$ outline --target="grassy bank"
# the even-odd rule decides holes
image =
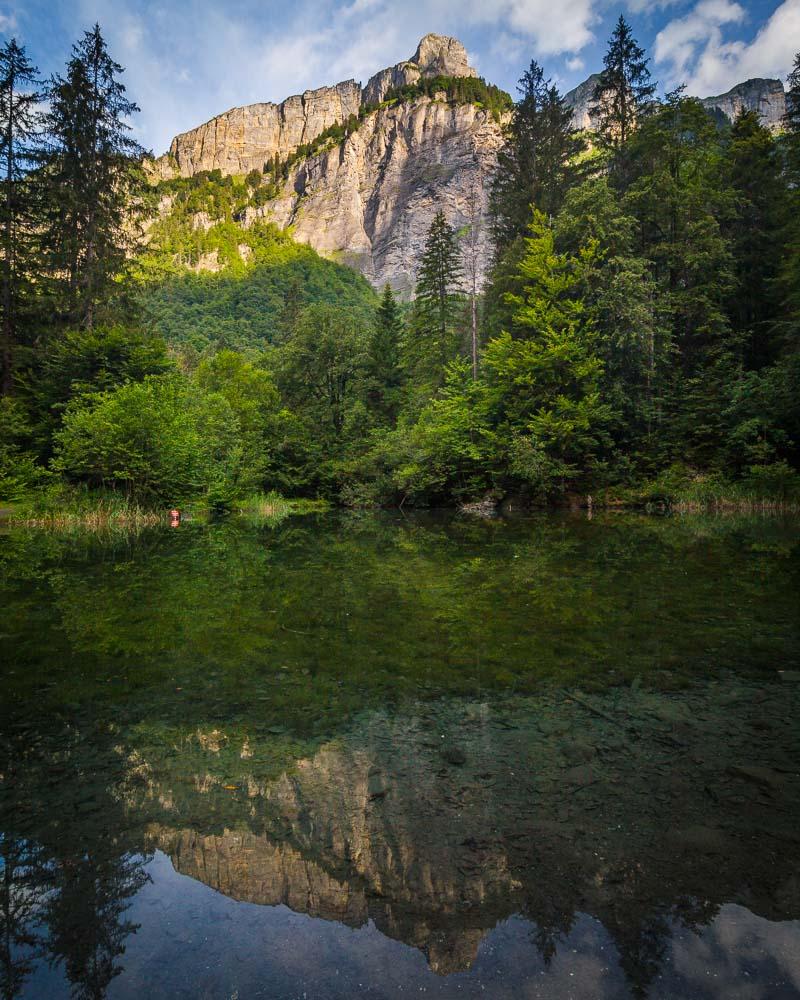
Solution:
[[[524,510],[533,507],[616,509],[683,513],[800,514],[800,475],[787,465],[779,463],[773,466],[756,469],[738,480],[731,480],[718,473],[702,473],[682,465],[673,465],[655,477],[626,485],[604,486],[554,495],[549,503],[533,503],[522,496],[509,498],[509,509]],[[112,528],[139,529],[170,523],[170,507],[165,504],[136,502],[116,493],[101,493],[83,488],[61,485],[35,492],[24,498],[5,503],[0,499],[0,523],[38,528],[102,530]],[[293,515],[321,512],[331,508],[327,500],[285,497],[274,491],[255,493],[217,506],[203,495],[177,504],[184,518],[199,520],[228,515],[240,516],[257,523],[276,524]],[[460,509],[477,513],[494,511],[501,502],[497,496],[462,505]]]
[[[672,465],[657,476],[626,489],[601,491],[592,501],[598,506],[621,506],[686,513],[711,511],[749,513],[800,513],[800,475],[786,463],[776,463],[770,466],[754,467],[739,479],[733,480],[719,473],[697,471],[680,464]]]
[[[41,491],[7,504],[0,501],[0,523],[15,526],[60,530],[76,529],[101,531],[116,528],[134,530],[170,524],[170,507],[153,501],[149,504],[140,503],[113,493],[98,493],[86,490],[62,488]],[[254,494],[232,504],[229,513],[268,523],[277,523],[291,515],[324,511],[330,506],[324,501],[303,499],[286,499],[276,492]],[[195,520],[205,520],[213,513],[205,498],[197,498],[190,502],[178,505],[182,516]]]

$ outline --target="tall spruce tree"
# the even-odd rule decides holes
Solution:
[[[37,226],[37,199],[31,173],[41,138],[41,115],[39,111],[38,71],[28,59],[24,50],[13,38],[0,49],[0,161],[2,172],[2,203],[0,207],[0,252],[2,260],[2,375],[0,390],[4,396],[10,394],[13,382],[14,350],[19,334],[18,327],[24,301],[29,292],[33,265],[33,242]]]
[[[727,150],[727,177],[736,198],[735,213],[725,230],[731,242],[735,283],[729,298],[729,313],[733,328],[742,335],[743,359],[748,368],[760,368],[772,359],[771,330],[778,311],[773,279],[780,268],[784,249],[781,236],[786,216],[786,193],[775,141],[769,130],[762,125],[756,112],[742,110],[734,121]]]
[[[126,89],[118,78],[123,68],[111,59],[97,24],[74,47],[64,76],[51,78],[47,124],[51,144],[45,163],[48,197],[48,215],[44,238],[57,311],[68,321],[92,327],[98,306],[108,293],[112,282],[124,269],[135,239],[131,213],[144,181],[139,160],[144,151],[131,136],[130,117],[140,109],[126,97]]]
[[[369,390],[369,397],[374,410],[387,422],[394,423],[399,405],[399,393],[402,382],[402,370],[400,362],[400,347],[403,336],[403,321],[399,305],[392,291],[391,286],[387,283],[384,289],[380,304],[377,310],[375,324],[369,344],[369,373],[371,384]]]
[[[638,220],[638,254],[648,259],[658,296],[658,311],[669,334],[663,359],[669,362],[669,384],[665,384],[665,417],[661,445],[670,437],[675,453],[703,465],[716,457],[724,431],[722,419],[732,369],[741,354],[741,337],[732,330],[727,310],[734,285],[732,245],[726,231],[735,213],[736,197],[726,177],[722,135],[700,102],[676,92],[638,127],[630,142],[630,180],[623,205]]]
[[[509,297],[514,308],[513,329],[488,342],[482,366],[487,387],[487,406],[503,440],[509,443],[511,472],[544,494],[563,487],[567,479],[589,468],[605,442],[611,408],[599,396],[604,366],[597,351],[597,329],[580,295],[580,281],[572,259],[555,251],[553,231],[543,214],[534,211],[519,268],[522,294]],[[590,245],[585,252],[589,256],[595,251]]]
[[[442,381],[445,365],[458,354],[464,308],[462,267],[454,230],[447,222],[443,213],[440,209],[435,215],[428,233],[418,272],[413,316],[406,340],[406,350],[408,363],[420,376],[437,384]]]
[[[788,88],[786,98],[786,108],[783,120],[783,125],[787,132],[796,137],[800,137],[800,51],[795,56],[792,70],[787,78]]]
[[[777,325],[784,350],[800,354],[800,52],[795,57],[793,68],[788,78],[787,107],[783,122],[785,130],[785,142],[787,149],[787,169],[789,188],[787,196],[789,207],[783,241],[784,253],[777,284],[780,303],[781,318]]]
[[[604,67],[594,91],[590,115],[596,123],[596,128],[605,143],[616,151],[624,146],[636,126],[637,122],[652,100],[656,87],[652,82],[645,53],[634,38],[630,26],[621,14],[608,44],[608,49],[604,59]]]
[[[520,97],[515,106],[507,132],[507,141],[499,156],[490,202],[494,242],[500,252],[518,237],[526,235],[532,206],[549,217],[557,213],[570,186],[575,182],[578,172],[575,160],[586,145],[572,127],[572,112],[536,60],[532,62],[518,84]]]

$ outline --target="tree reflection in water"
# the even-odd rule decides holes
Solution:
[[[432,971],[463,986],[484,942],[515,914],[529,922],[529,944],[552,966],[588,914],[608,932],[630,995],[646,997],[669,964],[680,929],[699,933],[733,902],[770,921],[798,920],[798,684],[773,669],[797,661],[797,532],[777,522],[572,521],[551,517],[486,525],[426,517],[407,523],[371,518],[285,524],[272,534],[240,524],[103,541],[26,534],[3,539],[4,673],[0,941],[3,996],[33,996],[47,963],[60,971],[65,996],[124,996],[129,948],[146,911],[135,907],[159,850],[180,873],[242,903],[278,906],[355,928],[369,926],[424,953]],[[300,982],[306,957],[298,952],[295,970]],[[170,955],[181,966],[180,933]]]

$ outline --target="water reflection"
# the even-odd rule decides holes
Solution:
[[[38,536],[13,538],[6,549],[4,641],[9,642],[2,727],[0,965],[3,996],[313,996],[396,995],[402,987],[447,996],[707,996],[787,996],[800,993],[799,686],[791,671],[796,662],[796,535],[769,522],[722,527],[633,521],[601,524],[546,520],[509,525],[376,521],[290,526],[276,537],[230,525],[221,531],[71,545]],[[567,686],[551,685],[560,659]]]

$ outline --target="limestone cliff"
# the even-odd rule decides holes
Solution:
[[[363,104],[370,105],[380,103],[389,89],[417,82],[420,77],[433,77],[438,75],[467,77],[477,75],[474,69],[469,65],[467,54],[462,44],[455,38],[433,34],[428,34],[420,42],[415,54],[411,59],[379,72],[370,79],[363,91]]]
[[[764,125],[772,131],[779,131],[786,108],[786,97],[782,81],[774,79],[752,79],[735,86],[724,94],[701,99],[701,103],[710,111],[716,111],[732,122],[742,109],[758,111]],[[588,79],[566,94],[564,100],[567,106],[573,109],[572,125],[580,129],[590,129],[593,124],[590,109],[593,102],[595,88],[600,79],[600,74],[592,74]]]
[[[223,174],[238,174],[261,168],[276,155],[284,158],[331,126],[345,121],[362,107],[380,103],[389,89],[417,82],[421,77],[448,76],[476,76],[463,46],[457,39],[428,33],[421,41],[413,57],[373,76],[365,87],[351,80],[290,97],[280,103],[260,103],[232,109],[173,139],[168,154],[156,161],[157,175],[164,178],[177,175],[187,177],[203,170],[220,169]]]
[[[574,127],[582,130],[591,128],[593,124],[590,109],[593,103],[595,88],[600,79],[600,73],[595,73],[582,83],[564,95],[564,101],[567,106],[573,109],[572,123]]]
[[[786,109],[786,96],[783,83],[776,79],[752,79],[735,86],[723,95],[704,98],[701,103],[708,109],[720,111],[728,120],[733,121],[742,109],[758,112],[764,125],[772,131],[780,130]]]
[[[388,283],[403,294],[414,288],[418,258],[435,212],[443,210],[451,225],[460,228],[478,212],[481,273],[488,263],[487,185],[502,138],[502,125],[487,111],[471,104],[457,104],[424,96],[403,103],[377,108],[389,89],[438,76],[476,76],[462,44],[453,38],[429,33],[420,42],[412,58],[375,74],[363,88],[354,80],[302,94],[278,104],[265,103],[236,108],[173,140],[169,154],[154,162],[157,178],[188,177],[202,170],[220,169],[223,174],[241,174],[260,169],[277,154],[282,161],[330,127],[360,113],[363,120],[341,143],[294,164],[277,198],[263,207],[247,209],[242,221],[247,225],[262,217],[293,228],[294,236],[325,255],[335,257],[359,269],[376,287]]]
[[[490,254],[487,218],[488,178],[493,170],[496,154],[502,143],[502,128],[487,112],[472,105],[456,105],[424,98],[411,103],[383,108],[369,116],[341,145],[301,162],[293,170],[279,198],[261,209],[248,209],[247,222],[262,216],[276,221],[281,227],[293,226],[294,237],[313,246],[320,253],[336,257],[360,270],[377,287],[389,282],[403,293],[413,288],[416,266],[434,213],[441,208],[456,230],[466,224],[474,207],[469,202],[474,191],[478,211],[481,269],[485,268]]]
[[[361,102],[361,86],[352,80],[287,98],[282,104],[262,103],[232,109],[202,125],[173,139],[168,155],[156,161],[157,175],[163,178],[177,175],[188,177],[202,170],[220,169],[223,174],[246,173],[253,169],[262,170],[266,161],[277,155],[284,159],[301,144],[311,140],[328,127],[358,113]]]

